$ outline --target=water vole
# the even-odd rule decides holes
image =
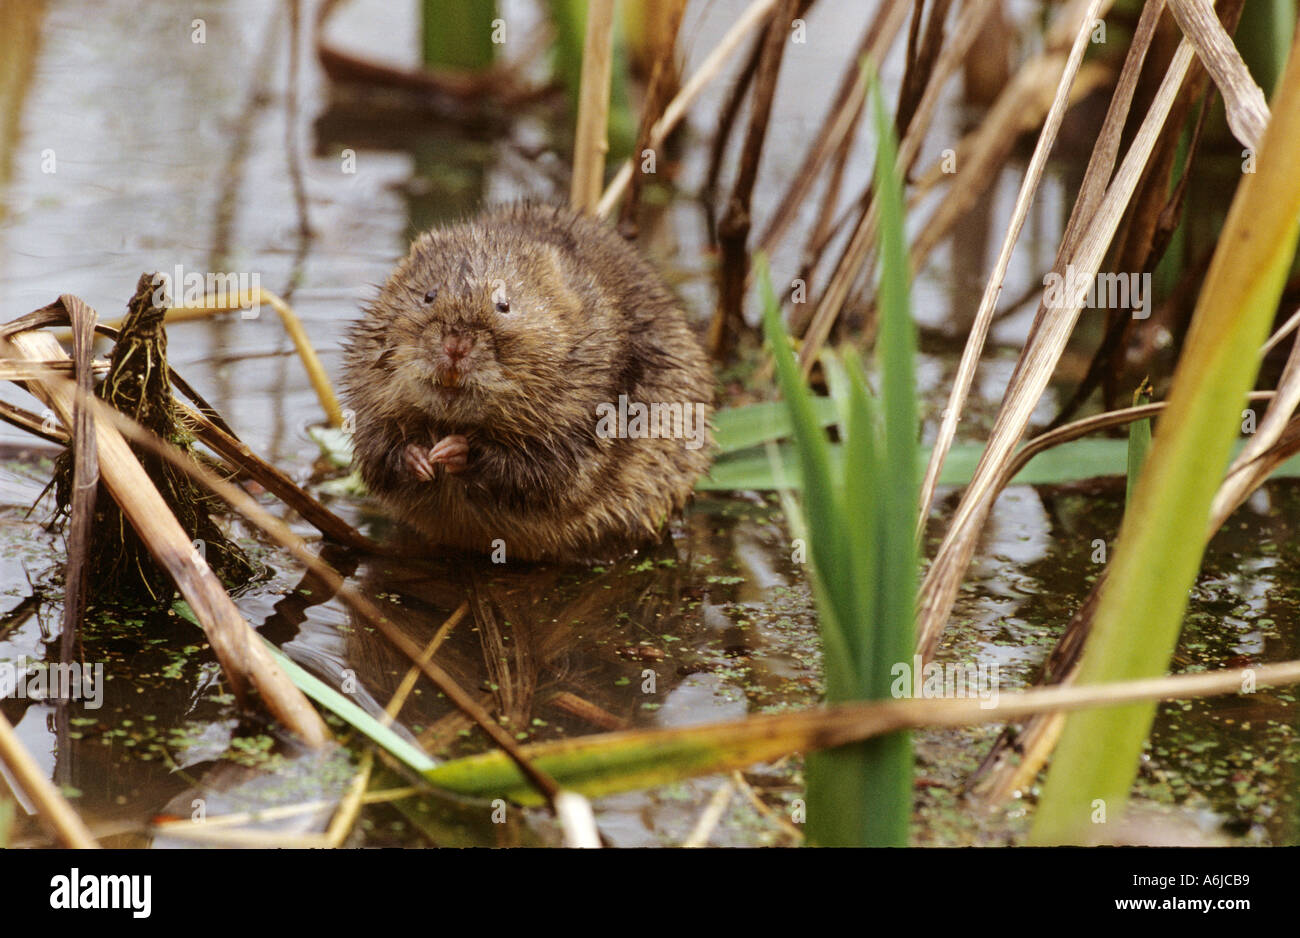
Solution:
[[[520,204],[489,211],[468,222],[422,234],[349,334],[345,350],[345,397],[354,414],[355,460],[368,487],[405,520],[438,544],[520,560],[584,560],[605,558],[659,536],[666,520],[681,510],[708,464],[711,441],[706,419],[714,397],[712,371],[677,302],[648,264],[619,236],[594,219],[548,205]]]

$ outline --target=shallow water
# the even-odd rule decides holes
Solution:
[[[49,2],[21,50],[27,81],[17,125],[0,154],[0,301],[10,319],[72,291],[109,318],[120,314],[141,271],[245,270],[294,303],[328,369],[337,377],[341,332],[420,227],[517,195],[561,197],[558,107],[546,104],[519,116],[505,137],[456,131],[425,116],[386,120],[326,84],[305,40],[297,79],[289,79],[290,28],[283,6],[249,1],[190,5]],[[437,659],[528,741],[627,727],[677,726],[814,703],[820,692],[813,603],[778,509],[769,499],[703,497],[660,549],[596,568],[513,567],[438,558],[405,563],[330,553],[329,558],[423,645],[464,601],[471,610],[449,633]],[[109,844],[186,846],[148,831],[149,821],[336,799],[353,771],[346,753],[318,761],[281,744],[269,726],[241,720],[198,631],[173,615],[95,608],[84,638],[86,660],[102,663],[107,680],[101,709],[10,699],[0,704],[25,743]],[[1114,544],[1123,486],[1102,483],[1061,488],[1013,487],[1000,499],[957,607],[942,657],[998,666],[1004,690],[1028,681],[1099,569],[1091,560],[1096,538]],[[1296,712],[1290,694],[1270,692],[1244,699],[1163,706],[1139,784],[1144,801],[1176,807],[1160,820],[1247,842],[1296,842]],[[1294,521],[1300,489],[1275,482],[1238,514],[1213,544],[1194,597],[1175,667],[1184,669],[1296,658]],[[328,474],[306,429],[322,420],[320,407],[277,321],[268,313],[171,326],[170,359],[255,450],[302,482]],[[378,715],[409,666],[282,556],[249,542],[267,573],[237,598],[248,619],[292,658]],[[1,425],[0,662],[51,655],[59,632],[62,537],[43,530],[48,501],[26,516],[49,476],[25,435]],[[937,252],[915,285],[917,316],[925,330],[919,370],[931,437],[992,250],[1019,183],[1014,167],[998,180],[985,207]],[[918,735],[917,843],[1003,843],[1024,831],[1025,800],[987,817],[960,804],[957,791],[998,731],[996,727]],[[642,241],[701,322],[711,310],[713,288],[698,186],[723,85],[716,85],[696,108],[674,187],[642,227]],[[449,802],[368,806],[349,843],[556,843],[554,827],[540,812],[518,812],[496,825],[484,805]],[[836,83],[842,54],[795,48],[779,92],[755,206],[773,206],[821,114],[806,103]],[[682,843],[723,778],[599,799],[596,816],[614,845]],[[788,805],[802,793],[797,759],[743,773],[756,799],[735,793],[711,843],[746,846],[792,842]],[[357,1],[334,24],[351,48],[411,60],[415,52],[391,37],[413,35],[411,5]],[[464,721],[421,683],[400,715],[399,729],[438,755],[482,749]],[[976,440],[997,406],[1028,321],[1028,312],[1000,323],[962,432]],[[1059,235],[1068,165],[1052,171],[1005,290],[1019,295]],[[743,4],[737,0],[693,6],[686,60],[697,64]],[[808,25],[849,46],[862,26],[848,5],[819,4]],[[388,520],[344,498],[328,504],[376,537],[400,538]],[[264,825],[282,837],[321,829],[330,812],[323,808]],[[955,100],[946,103],[935,138],[950,137],[960,118]],[[865,146],[844,183],[852,193],[870,170]],[[39,827],[20,816],[15,843],[43,842]],[[797,265],[794,247],[773,258],[778,278]],[[191,18],[206,20],[208,43],[190,42]],[[513,23],[531,23],[529,3],[509,3]],[[356,173],[344,172],[344,149],[356,151]],[[932,532],[952,506],[940,499]],[[1035,417],[1052,416],[1052,394]],[[27,403],[8,386],[3,399]]]

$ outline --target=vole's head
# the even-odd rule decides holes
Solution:
[[[580,301],[567,283],[559,251],[546,243],[474,224],[422,234],[382,288],[357,334],[349,366],[371,369],[368,379],[382,384],[377,390],[399,408],[410,409],[454,426],[470,428],[491,422],[528,432],[530,422],[546,420],[556,401],[586,380],[597,380],[576,362],[592,359],[582,349],[602,327],[588,319]]]

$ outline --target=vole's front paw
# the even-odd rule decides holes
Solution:
[[[407,445],[404,452],[405,465],[421,481],[431,481],[436,477],[438,465],[444,466],[448,473],[458,473],[466,469],[468,458],[468,446],[466,438],[460,435],[450,435],[441,439],[431,448],[412,443]]]
[[[436,476],[436,465],[430,461],[430,448],[413,443],[406,446],[404,452],[404,463],[410,472],[422,481],[430,481]]]
[[[459,435],[450,435],[439,440],[429,452],[429,456],[432,461],[443,465],[449,473],[458,474],[467,467],[469,450],[466,437]]]

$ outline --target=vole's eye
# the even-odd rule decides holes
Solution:
[[[496,311],[504,314],[510,312],[510,305],[508,301],[501,300],[496,302],[495,307]]]
[[[424,296],[424,303],[429,304],[434,302],[438,295],[438,291],[436,288],[428,291]]]

